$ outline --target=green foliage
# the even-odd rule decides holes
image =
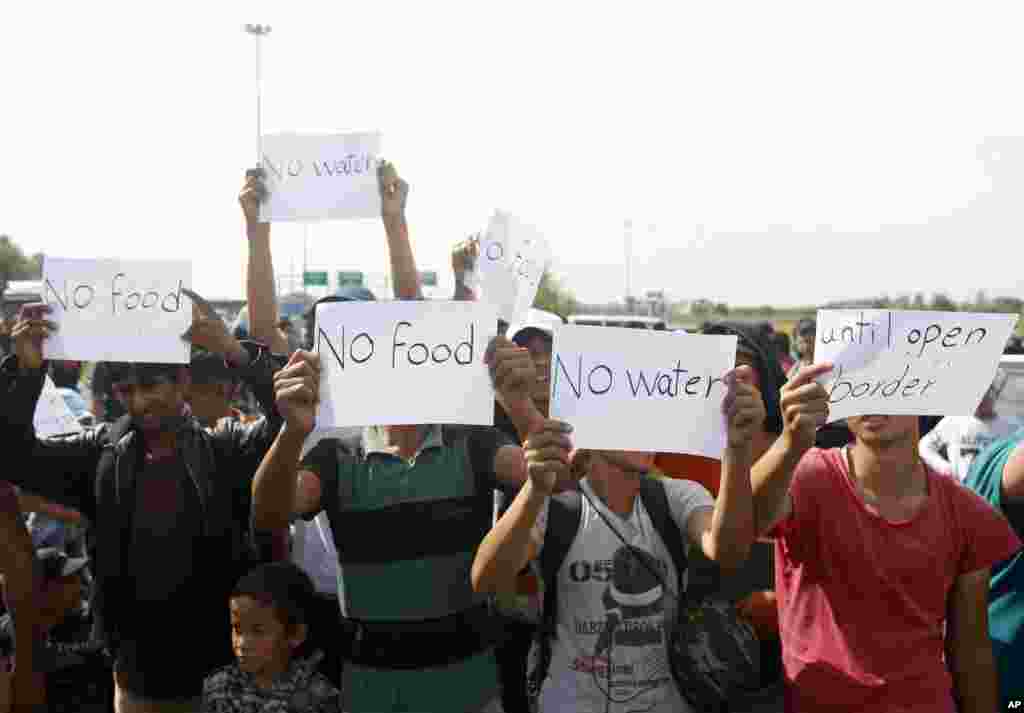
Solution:
[[[42,263],[42,255],[26,256],[22,249],[7,235],[0,235],[0,295],[5,291],[9,282],[17,280],[39,279],[41,275]]]
[[[578,302],[571,290],[564,286],[560,278],[551,273],[546,271],[542,276],[534,304],[535,308],[555,313],[564,318],[577,311]]]

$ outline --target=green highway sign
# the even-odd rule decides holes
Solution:
[[[328,273],[325,271],[316,271],[314,272],[304,272],[303,277],[303,285],[307,287],[314,286],[319,286],[326,287],[328,284]]]
[[[438,283],[438,275],[436,271],[424,271],[420,273],[420,279],[421,285],[431,287],[436,287]]]
[[[349,287],[360,287],[364,286],[364,275],[362,272],[354,271],[340,271],[338,273],[337,280],[338,288]]]

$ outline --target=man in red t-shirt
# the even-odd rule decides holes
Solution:
[[[873,416],[849,418],[848,425],[856,440],[850,447],[825,450],[812,448],[816,429],[828,419],[827,391],[814,381],[832,369],[827,363],[806,368],[780,390],[784,433],[751,470],[758,531],[776,539],[776,580],[789,712],[820,711],[878,711],[908,713],[989,713],[997,708],[997,684],[986,618],[990,566],[1018,552],[1022,544],[1004,517],[974,493],[928,469],[917,457],[917,416]]]

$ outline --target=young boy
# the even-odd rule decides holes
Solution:
[[[292,563],[278,562],[253,569],[240,580],[230,598],[232,645],[238,662],[216,672],[205,680],[202,709],[203,713],[273,713],[279,712],[340,713],[340,692],[317,670],[320,653],[304,659],[297,656],[306,639],[307,629],[305,613],[313,600],[314,588],[309,576]]]

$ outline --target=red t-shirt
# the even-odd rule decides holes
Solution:
[[[792,516],[776,526],[776,582],[787,689],[786,709],[789,713],[855,711],[914,713],[953,713],[952,680],[944,662],[944,624],[948,596],[957,576],[991,566],[1015,553],[1022,545],[1005,518],[985,501],[956,482],[927,470],[929,496],[912,520],[890,523],[868,508],[851,483],[844,449],[812,449],[800,460],[790,491],[793,504]]]

